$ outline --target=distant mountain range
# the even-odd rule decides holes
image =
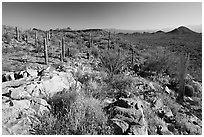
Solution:
[[[112,33],[166,33],[170,32],[174,30],[174,28],[164,28],[158,31],[159,30],[129,30],[117,29],[112,28],[108,29],[104,29],[102,30],[110,31]],[[184,31],[188,32],[189,30],[196,33],[202,33],[202,25],[187,25],[189,26],[184,27],[186,26],[181,26],[181,29],[179,26],[177,29],[179,28],[179,31],[183,31],[186,32]],[[176,32],[178,33],[175,29],[174,33]]]

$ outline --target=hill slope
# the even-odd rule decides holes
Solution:
[[[171,31],[167,32],[167,34],[199,34],[195,32],[184,26],[181,26]]]

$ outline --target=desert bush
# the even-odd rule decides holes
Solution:
[[[105,51],[101,53],[99,57],[101,62],[101,64],[100,62],[102,68],[109,74],[109,75],[111,79],[114,74],[119,74],[123,69],[124,68],[125,68],[127,64],[126,65],[128,58],[129,60],[129,56],[124,56],[126,55],[117,54],[114,50],[110,50],[106,51],[105,49]]]
[[[67,110],[65,114],[66,115],[60,115],[60,117],[58,117],[51,112],[51,113],[44,114],[43,116],[39,118],[40,123],[37,124],[32,127],[32,134],[41,135],[89,135],[87,134],[99,135],[112,134],[112,130],[110,126],[108,125],[107,121],[107,117],[103,111],[98,100],[93,98],[86,98],[82,97],[84,96],[78,95],[76,99],[73,103],[69,104],[66,105],[68,106],[64,106]],[[70,98],[69,96],[67,99]]]
[[[159,73],[165,73],[171,76],[174,76],[178,74],[178,72],[179,56],[175,53],[171,52],[163,47],[158,47],[155,49],[150,49],[145,51],[145,52],[149,53],[145,55],[146,57],[146,62],[144,63],[143,70],[148,71],[155,71]]]
[[[71,90],[64,90],[60,92],[59,92],[53,96],[54,97],[48,99],[48,103],[51,104],[51,113],[55,116],[59,117],[63,116],[68,112],[69,108],[73,103],[74,102],[76,101],[77,97],[77,92],[73,89]]]
[[[10,34],[9,36],[9,33],[4,33],[2,36],[2,41],[6,43],[10,44],[12,38]]]
[[[94,47],[91,48],[91,53],[90,51],[91,55],[92,55],[96,58],[100,57],[99,56],[99,51]]]
[[[151,107],[145,104],[143,109],[144,111],[144,115],[146,120],[148,124],[148,134],[151,135],[157,135],[157,133],[155,131],[158,126],[166,127],[166,123],[160,118],[155,114],[157,113],[153,113],[155,112],[150,108]]]
[[[70,48],[68,49],[67,47],[65,54],[65,55],[69,57],[74,57],[72,58],[76,57],[79,51],[75,48]],[[69,53],[69,54],[68,55],[68,53]]]
[[[124,97],[130,97],[131,93],[131,88],[133,81],[133,79],[131,77],[120,74],[118,75],[114,75],[111,79],[109,78],[105,79],[105,81],[107,85],[106,92],[102,93],[105,94],[107,95],[105,96],[117,98]]]

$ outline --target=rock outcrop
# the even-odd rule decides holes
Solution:
[[[74,86],[79,93],[80,87],[80,83],[75,80],[71,72],[61,72],[53,71],[52,73],[48,73],[44,76],[38,76],[37,71],[33,70],[32,71],[28,71],[29,75],[28,79],[22,79],[5,82],[3,83],[2,100],[2,133],[5,134],[15,135],[24,134],[29,134],[30,126],[34,123],[39,121],[37,117],[42,115],[50,110],[50,106],[47,102],[47,99],[51,97],[55,94],[65,89],[68,90]],[[31,79],[34,77],[36,79]]]
[[[147,135],[147,123],[144,117],[143,110],[143,106],[142,101],[137,98],[120,98],[114,102],[112,102],[107,106],[105,108],[107,111],[111,116],[110,121],[114,124],[115,132],[116,134],[123,135]]]

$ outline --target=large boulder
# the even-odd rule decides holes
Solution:
[[[11,89],[9,89],[11,93],[11,98],[14,99],[26,99],[24,98],[28,99],[31,98],[31,95],[25,90],[23,86],[20,87]]]
[[[49,112],[49,109],[50,107],[45,100],[38,98],[36,98],[28,100],[12,100],[8,98],[5,98],[3,99],[8,101],[4,101],[2,105],[2,118],[3,134],[17,135],[21,134],[29,134],[29,129],[31,125],[31,124],[35,123],[39,121],[36,116],[36,115],[40,116],[45,112]]]
[[[147,135],[147,123],[144,117],[143,110],[143,104],[140,99],[134,98],[119,98],[119,99],[112,103],[110,102],[108,106],[106,106],[106,109],[109,114],[110,112],[110,114],[112,118],[110,119],[112,122],[114,126],[115,132],[115,134],[120,134],[127,135],[131,134],[132,135]]]

